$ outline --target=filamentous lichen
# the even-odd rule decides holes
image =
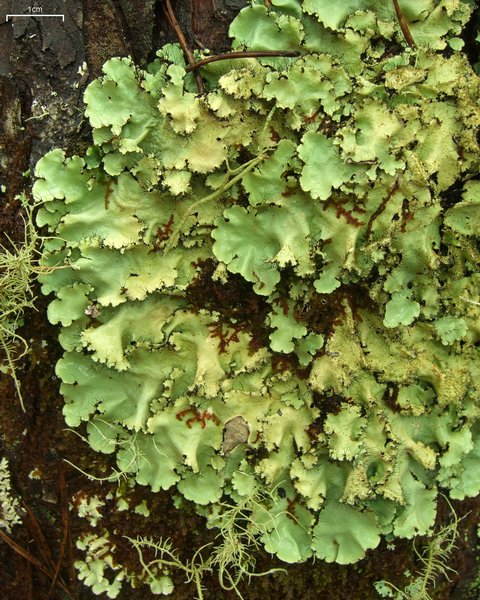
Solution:
[[[415,44],[407,45],[392,3],[368,0],[332,3],[325,0],[254,0],[231,24],[232,49],[298,51],[296,58],[222,60],[200,68],[207,92],[199,94],[179,47],[167,45],[145,72],[126,59],[111,59],[85,92],[86,114],[93,129],[93,144],[84,155],[67,158],[62,150],[53,150],[37,163],[34,194],[45,203],[37,219],[57,237],[46,242],[45,266],[66,266],[42,278],[44,294],[55,293],[47,315],[62,327],[59,338],[65,352],[57,365],[69,427],[87,423],[89,445],[99,452],[116,455],[119,471],[156,490],[175,488],[217,524],[226,497],[239,505],[258,488],[266,493],[248,508],[250,520],[262,525],[259,542],[285,562],[302,562],[311,556],[344,564],[357,561],[384,536],[409,538],[432,530],[440,488],[457,500],[480,493],[480,460],[479,265],[480,154],[476,136],[480,119],[480,81],[462,51],[461,33],[474,7],[469,0],[398,0]]]
[[[28,352],[29,348],[27,341],[18,333],[23,323],[23,316],[26,309],[33,308],[35,299],[33,291],[33,284],[36,276],[39,272],[38,262],[41,248],[41,239],[34,225],[33,214],[35,207],[30,204],[27,196],[21,195],[15,199],[20,202],[23,224],[23,241],[18,245],[4,231],[5,244],[0,246],[0,372],[10,375],[13,379],[22,409],[25,410],[20,384],[16,371],[19,360]]]

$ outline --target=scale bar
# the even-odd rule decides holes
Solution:
[[[44,14],[38,13],[40,14],[8,14],[7,13],[6,18],[7,23],[10,17],[61,17],[63,22],[64,22],[65,18],[65,14]]]

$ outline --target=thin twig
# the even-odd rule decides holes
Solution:
[[[69,532],[68,507],[68,502],[65,491],[65,481],[63,468],[63,464],[59,462],[59,478],[60,496],[62,508],[62,516],[63,534],[57,563],[49,592],[46,600],[50,600],[58,580],[64,558]]]
[[[188,65],[193,65],[195,61],[192,50],[190,48],[186,38],[177,20],[171,4],[170,0],[165,0],[165,4],[164,11],[168,20],[178,39],[180,45],[187,59]],[[203,80],[198,72],[194,74],[196,83],[199,94],[205,93],[205,88]]]
[[[27,595],[28,600],[34,600],[33,591],[33,580],[32,565],[27,559],[28,586],[28,590]]]
[[[28,519],[26,522],[27,529],[36,542],[36,545],[43,560],[53,571],[55,567],[55,564],[50,549],[49,545],[46,540],[41,528],[33,512],[23,500],[22,504],[27,514]]]
[[[397,0],[393,0],[393,4],[399,24],[405,39],[407,43],[412,49],[416,48],[416,44],[410,31],[406,20],[400,7]]]
[[[11,539],[10,537],[1,530],[0,531],[0,539],[2,539],[18,554],[24,558],[30,563],[43,573],[49,578],[52,579],[52,573],[37,559],[33,555]],[[60,585],[66,594],[71,598],[71,595],[68,589],[63,583],[59,581]]]
[[[297,51],[246,51],[235,52],[213,55],[189,65],[186,69],[187,73],[210,63],[222,60],[249,58],[276,57],[297,57],[301,54]]]
[[[30,529],[40,553],[41,557],[47,565],[48,564],[51,570],[49,577],[54,580],[57,566],[53,558],[49,545],[41,528],[33,512],[25,502],[22,502],[23,506],[26,511],[28,519],[27,523],[27,529]],[[61,587],[69,592],[66,584],[62,577],[57,576],[58,582],[61,586]]]
[[[18,554],[24,558],[34,566],[50,578],[52,577],[51,573],[42,563],[26,550],[21,546],[15,542],[6,534],[0,529],[0,539],[2,539]]]

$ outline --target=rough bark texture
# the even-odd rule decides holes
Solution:
[[[64,14],[66,18],[16,18],[5,23],[7,13],[25,13],[32,4],[24,0],[0,1],[0,185],[5,186],[0,193],[1,243],[8,243],[5,234],[21,241],[22,225],[17,194],[31,185],[30,172],[40,156],[54,147],[64,147],[69,154],[81,153],[89,143],[89,128],[82,114],[82,94],[88,82],[100,74],[102,65],[109,57],[131,55],[139,65],[146,65],[160,45],[177,39],[165,21],[161,1],[149,0],[52,0],[43,6],[43,12]],[[22,334],[30,342],[31,350],[21,363],[19,372],[27,411],[22,414],[12,379],[3,375],[0,384],[0,455],[10,459],[14,489],[23,500],[25,511],[24,525],[15,527],[11,537],[53,574],[59,564],[59,576],[51,591],[51,578],[0,539],[0,597],[6,600],[61,599],[69,596],[78,600],[92,598],[92,592],[77,582],[73,566],[75,553],[73,541],[85,525],[67,511],[70,496],[82,489],[94,494],[101,484],[92,482],[64,463],[64,458],[100,475],[107,459],[94,454],[79,438],[65,429],[54,366],[60,353],[55,330],[46,320],[46,299],[38,298],[37,311],[28,312]],[[409,541],[397,542],[393,551],[384,543],[363,561],[349,568],[315,562],[291,566],[287,573],[252,579],[239,587],[245,598],[357,600],[377,599],[372,582],[385,578],[402,586],[406,569],[414,572],[419,567]],[[194,550],[213,539],[214,533],[205,531],[204,522],[188,506],[181,511],[175,509],[169,493],[154,494],[141,488],[138,498],[147,498],[153,515],[148,522],[137,515],[111,513],[109,527],[130,535],[142,534],[170,537],[184,559],[191,557]],[[247,0],[185,0],[171,3],[192,47],[208,47],[217,53],[229,48],[227,32],[229,22]],[[467,594],[467,584],[475,573],[474,545],[477,501],[455,504],[459,516],[472,511],[461,523],[461,535],[450,565],[459,572],[451,581],[441,580],[435,599],[475,599],[475,594]],[[205,600],[237,598],[234,593],[220,590],[216,574],[205,577]],[[173,573],[176,585],[172,599],[193,599],[195,586],[184,583],[182,573]],[[153,597],[145,587],[134,591],[126,586],[120,597],[125,600]],[[133,563],[137,555],[117,536],[122,560]],[[257,564],[260,571],[281,565],[262,554]],[[439,523],[449,521],[449,509],[445,502],[439,512]]]

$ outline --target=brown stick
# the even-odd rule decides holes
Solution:
[[[25,502],[24,500],[22,503],[27,515],[27,518],[25,524],[29,533],[34,540],[38,549],[40,556],[47,565],[54,571],[55,563],[49,545],[37,520],[33,512]]]
[[[296,57],[300,56],[300,53],[296,51],[246,51],[235,52],[213,55],[189,65],[186,69],[187,73],[198,68],[217,61],[234,59],[251,58],[274,57]]]
[[[0,538],[4,541],[18,554],[24,558],[46,575],[51,579],[51,573],[42,563],[26,550],[15,542],[6,534],[0,529]]]
[[[66,496],[64,472],[62,463],[59,463],[59,478],[60,496],[62,507],[62,516],[63,534],[57,563],[47,598],[47,600],[51,600],[50,599],[55,589],[62,565],[64,559],[65,551],[69,534],[68,505],[68,500]]]
[[[58,582],[62,589],[66,590],[70,597],[72,597],[63,578],[58,576],[54,576],[57,566],[53,558],[49,545],[39,524],[33,512],[23,500],[23,506],[26,511],[28,520],[26,522],[27,530],[31,532],[37,546],[40,554],[45,563],[48,564],[51,570],[49,575],[50,579],[58,579]]]
[[[193,54],[189,46],[186,38],[177,20],[171,4],[170,0],[165,0],[165,5],[164,10],[170,25],[175,32],[180,45],[187,59],[187,63],[191,66],[195,62]],[[205,88],[203,80],[199,73],[194,73],[196,83],[198,91],[201,94],[205,93]]]
[[[27,596],[28,600],[34,600],[33,593],[33,580],[32,565],[28,560],[27,562],[27,573],[28,581]]]
[[[416,48],[416,44],[410,31],[406,20],[400,7],[397,0],[393,0],[394,7],[399,24],[405,39],[408,45],[412,48]]]
[[[15,542],[6,534],[0,529],[0,539],[2,539],[18,554],[24,558],[30,563],[43,573],[49,578],[52,579],[52,574],[42,563],[26,550]],[[62,588],[71,599],[70,591],[60,582],[59,582]]]

